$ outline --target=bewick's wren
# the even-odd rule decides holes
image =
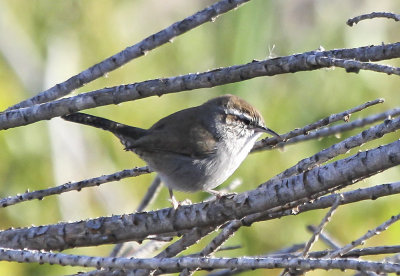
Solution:
[[[162,181],[168,187],[173,205],[177,208],[177,202],[173,196],[172,189],[190,192],[203,190],[215,195],[219,193],[212,189],[223,183],[238,167],[249,153],[257,139],[264,131],[279,137],[277,133],[266,127],[261,114],[251,105],[239,97],[232,95],[225,95],[210,100],[199,106],[181,110],[160,120],[147,130],[118,123],[102,118],[81,113],[70,114],[62,117],[66,120],[96,127],[112,132],[120,139],[126,150],[132,151],[139,155],[152,169],[158,173]]]

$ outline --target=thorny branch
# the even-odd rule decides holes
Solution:
[[[339,195],[338,193],[337,198],[332,206],[328,212],[324,217],[319,226],[317,227],[312,236],[304,248],[302,253],[302,257],[308,257],[310,249],[315,243],[318,239],[323,229],[330,220],[333,214],[339,206],[341,201],[343,197],[340,193]]]
[[[0,259],[5,260],[12,260],[22,262],[39,263],[43,263],[90,267],[97,267],[127,269],[154,269],[159,268],[164,271],[173,272],[178,272],[185,268],[194,268],[211,269],[226,268],[235,269],[239,267],[248,269],[265,268],[291,268],[307,270],[316,269],[347,269],[369,271],[392,273],[400,273],[400,265],[392,263],[384,263],[351,259],[327,259],[281,258],[252,258],[248,257],[236,258],[193,258],[189,257],[173,258],[164,258],[160,259],[156,258],[142,259],[128,258],[112,258],[92,257],[80,255],[70,255],[58,253],[51,253],[27,250],[0,249]]]
[[[130,169],[128,169],[111,174],[84,180],[76,182],[68,183],[54,187],[36,191],[28,192],[14,196],[10,196],[6,198],[0,199],[0,208],[2,208],[22,202],[30,200],[37,199],[41,200],[45,197],[52,195],[59,194],[70,191],[79,191],[84,188],[96,186],[114,181],[118,181],[122,179],[130,177],[135,177],[144,174],[152,172],[147,166]]]
[[[51,101],[62,97],[68,94],[74,90],[120,67],[133,59],[140,57],[152,50],[162,45],[171,41],[178,36],[207,22],[213,21],[220,15],[233,9],[251,0],[222,0],[214,4],[195,14],[175,23],[163,30],[148,37],[135,45],[128,47],[124,50],[108,58],[63,82],[41,93],[30,99],[24,101],[7,109],[8,110],[17,109]]]
[[[201,88],[208,88],[229,83],[242,81],[261,76],[271,76],[280,74],[314,70],[333,66],[333,64],[328,64],[325,60],[340,59],[354,59],[362,61],[369,57],[372,60],[384,60],[400,57],[400,43],[363,47],[351,49],[343,49],[327,51],[315,51],[299,54],[260,61],[256,61],[246,64],[217,69],[207,72],[186,75],[168,78],[150,80],[143,82],[100,89],[95,91],[84,93],[79,95],[50,102],[0,113],[0,130],[21,126],[91,108],[136,100],[152,96],[160,96],[164,94],[186,91]],[[375,66],[366,64],[359,69],[371,70],[375,71]]]
[[[285,179],[266,182],[256,189],[231,197],[225,197],[207,202],[181,207],[175,210],[170,208],[151,212],[101,218],[71,223],[63,223],[38,227],[5,230],[0,233],[0,245],[9,248],[24,248],[54,250],[60,250],[80,246],[88,246],[132,240],[140,241],[148,236],[177,231],[188,230],[197,227],[217,226],[232,220],[237,219],[296,201],[302,200],[307,201],[317,195],[328,192],[333,189],[350,185],[366,177],[400,164],[400,141],[396,141],[387,145],[357,154]]]
[[[345,122],[349,122],[351,115],[355,113],[363,110],[374,105],[385,102],[383,99],[375,99],[377,100],[367,102],[361,105],[339,113],[333,114],[329,116],[319,120],[316,122],[299,129],[296,129],[285,134],[280,134],[281,138],[285,143],[292,138],[302,135],[309,135],[312,130],[320,129],[320,128],[339,121],[344,120]],[[281,141],[275,137],[271,137],[257,142],[253,148],[251,152],[257,151],[263,149],[267,149],[271,148],[276,145]],[[400,115],[400,109],[399,112]]]
[[[400,214],[393,216],[388,220],[383,223],[374,229],[369,231],[364,235],[358,239],[343,247],[337,250],[336,250],[329,255],[330,258],[335,258],[339,256],[341,256],[348,252],[357,246],[361,245],[368,239],[374,236],[379,234],[383,231],[384,231],[391,225],[396,222],[400,219]]]

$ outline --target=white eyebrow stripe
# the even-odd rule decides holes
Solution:
[[[235,109],[228,109],[225,114],[237,116],[238,118],[242,120],[246,120],[250,122],[253,122],[254,120],[251,115],[247,114],[248,113],[243,113],[239,110]]]

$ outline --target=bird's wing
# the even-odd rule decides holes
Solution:
[[[142,137],[135,141],[133,147],[141,150],[152,151],[166,152],[188,156],[194,158],[203,158],[215,152],[218,139],[210,128],[207,128],[201,117],[197,112],[198,107],[193,107],[195,108],[186,109],[170,115],[162,119],[152,126],[148,131],[148,135]]]

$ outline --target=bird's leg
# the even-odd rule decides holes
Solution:
[[[168,187],[170,198],[170,200],[169,200],[172,204],[174,209],[176,209],[180,206],[185,205],[189,205],[193,203],[188,199],[184,199],[186,200],[179,202],[181,201],[177,201],[173,194],[173,190],[169,188]]]
[[[169,188],[170,201],[172,204],[174,209],[177,209],[178,208],[180,204],[176,199],[173,194],[173,190]]]

